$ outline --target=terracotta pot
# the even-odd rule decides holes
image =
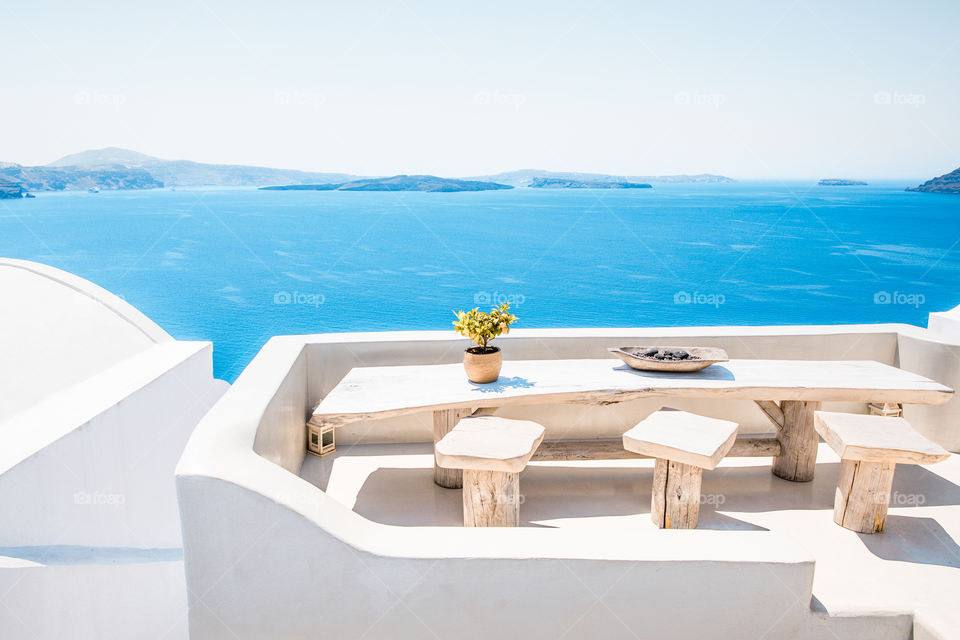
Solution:
[[[499,347],[491,347],[496,350],[488,353],[474,353],[469,349],[465,350],[464,355],[463,362],[465,370],[470,381],[476,383],[488,383],[496,381],[498,379],[502,364],[502,353]]]

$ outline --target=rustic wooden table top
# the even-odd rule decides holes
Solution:
[[[365,367],[352,369],[316,407],[312,421],[338,425],[367,419],[403,415],[421,411],[460,408],[491,408],[500,406],[563,403],[604,405],[645,397],[710,397],[767,401],[822,401],[885,402],[938,405],[946,403],[953,395],[952,389],[916,374],[874,361],[821,361],[736,359],[695,372],[683,373],[636,371],[613,358],[599,359],[504,361],[500,378],[494,383],[476,384],[467,380],[461,364]]]

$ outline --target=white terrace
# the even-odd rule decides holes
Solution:
[[[791,482],[771,473],[771,456],[789,443],[776,442],[772,401],[821,402],[824,410],[865,414],[868,400],[904,402],[904,416],[923,436],[954,452],[960,451],[960,406],[946,388],[960,388],[960,335],[955,312],[931,316],[930,329],[901,325],[736,328],[517,330],[500,342],[505,354],[504,382],[494,399],[462,398],[462,371],[456,367],[466,343],[443,331],[274,337],[195,430],[177,469],[192,636],[199,638],[317,637],[360,638],[631,638],[652,636],[734,638],[949,638],[960,628],[956,599],[960,570],[960,457],[929,466],[898,465],[884,533],[858,534],[833,523],[833,505],[841,461],[826,442],[811,453],[812,482]],[[530,420],[546,426],[545,440],[520,477],[520,527],[465,528],[460,491],[435,484],[433,410],[442,402],[444,412],[485,407],[496,416]],[[703,471],[699,526],[689,530],[660,530],[649,517],[654,460],[615,454],[615,439],[664,404],[703,416],[735,421],[750,440],[736,442],[716,469]],[[618,364],[605,349],[630,344],[684,344],[722,347],[730,354],[734,380],[713,380],[710,394],[690,382],[670,382],[670,389],[618,389],[614,396],[586,404],[578,384]],[[791,365],[807,372],[806,397],[790,397],[769,374],[742,386],[756,360],[847,361],[855,364]],[[306,424],[319,404],[317,420],[336,423],[336,451],[321,458],[307,454]],[[402,375],[386,386],[370,387],[371,367],[445,364],[427,369],[438,378],[412,386]],[[525,383],[538,375],[554,389],[532,404]],[[367,409],[349,409],[346,394],[354,381]]]

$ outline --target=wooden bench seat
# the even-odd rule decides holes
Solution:
[[[815,415],[815,429],[841,458],[841,469],[835,494],[834,521],[845,528],[862,533],[883,532],[896,464],[931,464],[949,459],[949,452],[921,435],[904,418],[817,411]]]
[[[463,470],[462,487],[464,514],[464,526],[517,526],[519,522],[519,475],[543,439],[545,428],[535,422],[482,415],[464,417],[435,444],[435,463],[442,468]]]
[[[739,424],[734,422],[706,417],[682,411],[665,408],[653,413],[623,435],[623,447],[629,451],[656,458],[651,501],[651,518],[659,528],[695,528],[698,522],[701,497],[700,489],[703,469],[714,469],[734,444]]]

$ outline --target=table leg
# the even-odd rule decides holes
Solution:
[[[441,439],[464,417],[472,414],[472,410],[468,408],[461,408],[457,409],[439,410],[433,412],[433,430],[434,446]],[[462,470],[442,468],[437,465],[435,459],[434,468],[434,483],[445,488],[462,488]]]
[[[776,433],[781,446],[780,455],[774,458],[772,471],[777,477],[798,482],[805,482],[813,480],[817,453],[818,436],[814,427],[814,412],[820,409],[821,402],[784,401],[780,404],[784,418],[783,427]]]

